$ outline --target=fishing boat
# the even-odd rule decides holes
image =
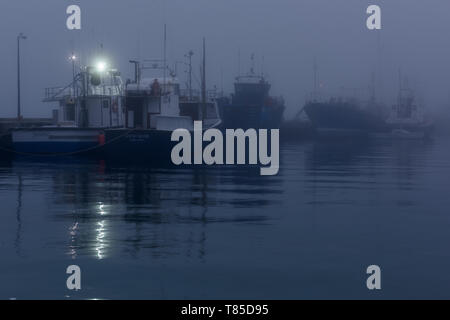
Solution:
[[[399,91],[397,101],[390,110],[376,100],[375,95],[375,91],[374,74],[372,74],[371,95],[370,99],[366,102],[361,102],[354,98],[347,99],[337,98],[333,98],[328,101],[320,101],[317,97],[317,86],[315,78],[314,98],[305,105],[303,109],[311,121],[316,131],[320,135],[328,137],[359,136],[377,138],[400,139],[423,139],[431,136],[434,126],[434,122],[423,106],[416,103],[413,91],[408,87],[407,80],[403,78],[401,72],[399,72]],[[317,68],[315,65],[315,73]]]
[[[189,94],[184,91],[180,90],[180,83],[173,72],[167,73],[167,68],[165,60],[146,60],[141,63],[136,62],[135,81],[126,84],[124,94],[125,126],[121,128],[109,128],[105,130],[105,151],[108,159],[117,159],[155,161],[162,161],[170,163],[171,150],[176,143],[171,141],[172,132],[177,129],[185,129],[191,132],[194,130],[194,121],[202,121],[204,130],[218,127],[221,122],[217,103],[213,97],[209,97],[206,92],[205,75],[205,61],[203,65],[202,88],[201,96],[197,96],[190,90]],[[154,74],[161,73],[164,75],[140,77],[146,71]]]
[[[430,114],[427,114],[425,107],[421,104],[416,103],[416,100],[413,91],[408,87],[407,83],[403,85],[403,81],[400,81],[400,85],[397,103],[393,105],[390,115],[386,121],[392,137],[398,139],[422,139],[429,138],[432,134],[434,127],[434,122]]]
[[[351,99],[347,100],[341,99],[331,99],[325,102],[313,101],[309,102],[305,105],[304,110],[318,133],[324,135],[334,135],[341,136],[346,135],[350,136],[361,135],[365,135],[371,132],[381,132],[386,130],[386,125],[382,116],[372,108]]]
[[[219,102],[219,107],[223,129],[229,129],[236,128],[247,129],[251,128],[260,129],[279,129],[282,121],[285,108],[285,103],[283,97],[274,97],[269,94],[271,86],[265,78],[263,74],[259,75],[255,73],[253,66],[246,75],[238,75],[234,84],[234,93],[229,97],[220,97]],[[252,54],[252,64],[254,60],[254,56]]]
[[[64,87],[46,88],[44,102],[53,103],[58,103],[58,108],[53,111],[53,115],[56,120],[55,124],[51,125],[31,127],[20,127],[12,129],[12,148],[16,153],[30,155],[58,155],[88,153],[95,152],[104,142],[104,136],[103,132],[105,128],[122,127],[124,120],[122,105],[123,85],[119,72],[115,69],[107,69],[105,63],[101,62],[95,67],[83,67],[78,74],[73,76],[73,81],[68,85]]]

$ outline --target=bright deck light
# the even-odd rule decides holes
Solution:
[[[97,70],[97,71],[102,72],[104,72],[105,71],[107,66],[105,62],[101,61],[102,62],[98,62],[96,66]]]

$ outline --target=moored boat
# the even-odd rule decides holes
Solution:
[[[331,99],[326,102],[321,102],[315,101],[309,102],[305,105],[304,110],[311,121],[315,129],[322,134],[336,134],[340,136],[365,135],[371,132],[381,132],[386,130],[386,125],[380,113],[367,107],[362,106],[354,100]]]
[[[192,94],[186,95],[181,93],[179,80],[173,75],[158,77],[148,77],[144,78],[136,77],[135,81],[126,85],[124,93],[125,127],[121,128],[110,128],[105,130],[105,145],[104,150],[108,158],[133,160],[160,161],[170,163],[170,151],[176,143],[171,141],[172,132],[177,129],[185,129],[192,132],[194,128],[194,121],[202,121],[204,130],[218,127],[221,122],[216,101],[207,97],[204,91],[200,97]],[[140,65],[141,70],[150,69],[160,69],[165,67],[158,66],[157,62],[152,61],[151,66]]]
[[[82,153],[94,153],[104,142],[103,129],[113,127],[119,127],[123,126],[122,95],[122,82],[119,72],[113,69],[107,70],[102,63],[99,67],[83,67],[79,74],[74,77],[73,82],[65,87],[51,88],[46,89],[44,102],[58,102],[58,109],[54,110],[54,115],[57,119],[56,124],[36,127],[19,127],[12,130],[12,149],[18,153],[30,155],[60,155]]]
[[[280,129],[285,109],[284,99],[281,97],[274,97],[269,94],[271,86],[263,75],[257,75],[252,67],[247,75],[238,75],[234,84],[234,93],[229,97],[221,97],[219,100],[219,108],[222,121],[222,128],[226,129],[238,128],[245,129],[253,128]]]
[[[397,103],[393,106],[390,114],[386,122],[392,134],[392,138],[403,139],[422,139],[431,137],[434,129],[434,122],[431,115],[427,114],[426,110],[424,106],[416,103],[414,93],[406,86],[401,84]]]

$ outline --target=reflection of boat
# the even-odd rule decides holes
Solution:
[[[118,72],[114,70],[102,70],[90,67],[86,67],[76,76],[71,84],[63,88],[54,88],[46,89],[45,102],[59,102],[59,108],[54,111],[57,121],[56,125],[27,128],[17,128],[12,130],[12,144],[13,150],[20,153],[35,154],[50,154],[79,153],[91,151],[99,146],[102,142],[102,132],[104,128],[118,126],[122,126],[123,121],[121,97],[122,93],[122,82]]]

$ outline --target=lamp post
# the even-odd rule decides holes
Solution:
[[[72,73],[73,79],[72,77],[73,85],[73,95],[75,98],[76,94],[76,81],[75,76],[76,78],[75,71],[75,63],[77,58],[75,54],[73,52],[72,54],[69,58],[69,59],[72,63]]]
[[[28,38],[22,34],[24,33],[20,33],[17,37],[17,81],[18,79],[17,86],[18,97],[17,102],[17,115],[18,121],[20,124],[21,120],[21,93],[20,88],[21,90],[20,73],[20,40],[24,40]]]

